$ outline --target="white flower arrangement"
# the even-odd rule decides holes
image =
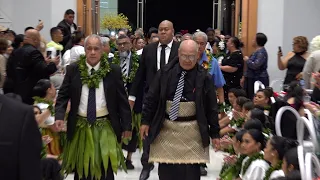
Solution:
[[[310,50],[311,52],[315,51],[320,50],[320,35],[319,35],[315,37],[314,37],[311,42],[310,45]]]
[[[219,48],[222,52],[225,48],[225,44],[223,40],[221,40],[218,45]]]

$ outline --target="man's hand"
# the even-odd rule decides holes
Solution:
[[[245,62],[249,60],[249,57],[247,56],[246,55],[243,59]]]
[[[140,128],[140,133],[141,139],[145,139],[148,135],[149,131],[149,126],[147,125],[142,125]]]
[[[35,29],[39,31],[41,31],[43,29],[44,25],[43,21],[39,21],[39,23],[36,27]]]
[[[130,139],[132,136],[132,132],[130,131],[126,131],[122,133],[122,139]]]
[[[56,120],[54,126],[55,124],[56,131],[58,132],[62,131],[66,131],[64,120]]]
[[[135,101],[133,101],[129,100],[129,104],[132,111],[133,108],[135,103]]]
[[[216,139],[212,139],[212,143],[213,147],[217,150],[220,149],[220,139],[218,138],[214,138]]]

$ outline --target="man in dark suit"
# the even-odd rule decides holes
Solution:
[[[123,138],[130,138],[132,126],[131,123],[131,113],[122,77],[121,70],[119,66],[107,63],[108,59],[103,56],[103,46],[101,38],[96,35],[91,35],[85,39],[85,45],[86,58],[80,65],[76,63],[69,65],[62,85],[59,92],[55,107],[56,108],[55,123],[58,130],[62,130],[64,125],[64,119],[68,102],[71,101],[71,107],[68,115],[67,128],[67,135],[68,143],[74,143],[74,139],[77,139],[83,133],[90,131],[98,126],[102,134],[107,131],[110,132],[110,127],[105,124],[110,124],[112,134],[108,134],[107,139],[102,139],[106,136],[98,136],[93,131],[91,135],[85,134],[86,138],[93,138],[97,140],[91,139],[94,145],[96,151],[85,152],[92,155],[99,156],[96,152],[101,152],[100,158],[109,160],[109,165],[106,169],[107,162],[102,163],[101,172],[101,177],[97,177],[96,170],[101,167],[95,167],[93,173],[91,167],[88,171],[88,167],[78,168],[67,166],[67,170],[76,171],[75,176],[75,180],[97,179],[106,180],[113,180],[114,176],[113,171],[118,168],[118,161],[113,159],[115,157],[110,155],[110,161],[108,152],[117,152],[119,146],[111,146],[115,137],[115,143],[120,143]],[[77,166],[85,163],[79,161],[83,160],[83,154],[74,154],[78,159],[71,159]],[[84,172],[89,171],[89,177],[81,178],[84,175],[81,169],[84,169]],[[88,127],[88,131],[83,132],[76,134],[80,129]],[[109,145],[105,149],[101,146],[106,144],[101,142],[105,142]],[[71,161],[64,159],[64,163],[68,164]],[[85,142],[77,141],[78,145]],[[115,155],[116,159],[120,156]],[[104,152],[107,150],[106,155]],[[66,151],[71,149],[65,149]]]
[[[148,136],[151,144],[149,162],[159,162],[159,167],[158,172],[160,180],[171,180],[175,179],[192,180],[200,180],[200,163],[204,163],[209,162],[209,154],[210,136],[215,146],[219,144],[219,132],[217,99],[214,85],[210,76],[203,67],[197,64],[198,46],[196,42],[192,40],[186,40],[181,43],[179,50],[179,57],[174,60],[158,71],[150,88],[145,98],[140,133],[143,138]]]
[[[24,46],[16,50],[11,56],[8,62],[7,67],[7,78],[4,87],[5,93],[13,92],[21,96],[24,103],[32,105],[33,104],[32,93],[33,88],[37,82],[41,79],[49,79],[50,75],[51,75],[57,71],[57,65],[59,64],[60,60],[59,56],[52,59],[48,57],[44,58],[40,51],[38,49],[40,45],[40,35],[38,31],[34,29],[30,29],[25,33],[24,42]]]
[[[137,72],[139,65],[140,58],[135,51],[131,50],[132,48],[132,44],[129,37],[125,35],[120,35],[116,41],[118,51],[115,52],[113,62],[120,66],[122,73],[123,78],[124,76],[124,85],[128,92],[130,92],[134,78]],[[136,98],[135,104],[133,108],[133,121],[132,119],[133,125],[132,138],[128,145],[124,145],[123,148],[128,151],[126,162],[127,169],[134,169],[131,158],[133,153],[136,151],[139,140],[138,134],[140,127],[141,117],[142,107],[143,91],[143,87],[144,83],[141,82]]]
[[[41,150],[42,146],[41,136],[35,118],[32,107],[25,105],[18,101],[14,99],[7,97],[3,95],[0,95],[0,179],[7,180],[41,180],[40,155]]]
[[[80,30],[74,22],[75,14],[75,13],[72,9],[68,9],[65,13],[64,15],[64,19],[56,26],[60,28],[63,34],[63,40],[61,43],[64,47],[62,54],[64,54],[64,52],[72,48],[71,36],[74,31],[80,31]]]
[[[174,41],[173,40],[174,34],[174,30],[172,22],[165,20],[160,23],[158,29],[159,43],[152,43],[146,46],[143,50],[140,63],[139,68],[129,94],[129,101],[131,108],[133,107],[138,91],[139,86],[141,82],[145,82],[145,93],[147,92],[155,76],[156,72],[166,64],[175,58],[178,54],[179,43]],[[143,150],[143,154],[141,160],[142,166],[143,164],[143,169],[140,176],[140,180],[145,180],[149,178],[150,171],[154,168],[153,164],[148,164],[149,155],[149,149],[148,140],[145,140]]]

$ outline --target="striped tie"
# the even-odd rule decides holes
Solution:
[[[178,84],[176,90],[172,104],[170,110],[169,116],[170,120],[174,121],[175,120],[177,119],[179,110],[180,100],[181,99],[184,86],[184,79],[186,72],[187,71],[182,71]]]
[[[127,64],[126,59],[125,57],[122,61],[121,67],[123,76],[127,77],[128,76],[127,73]],[[124,84],[125,88],[127,84],[125,82]]]

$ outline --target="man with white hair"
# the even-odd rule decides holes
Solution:
[[[68,140],[64,149],[63,164],[67,173],[75,172],[75,180],[99,179],[102,180],[114,180],[114,175],[119,167],[119,164],[124,163],[123,155],[120,143],[121,141],[126,142],[128,138],[131,138],[131,112],[122,78],[120,66],[109,64],[108,58],[103,52],[103,46],[101,38],[97,35],[91,35],[86,38],[84,45],[85,47],[86,56],[80,58],[79,63],[73,63],[67,67],[67,72],[60,90],[58,96],[55,107],[55,125],[56,129],[60,130],[64,129],[64,120],[68,102],[71,101],[71,107],[67,119],[67,138]]]
[[[192,40],[185,40],[180,45],[177,58],[169,63],[158,71],[148,92],[145,98],[142,116],[142,124],[140,131],[142,138],[148,137],[151,144],[150,149],[149,162],[155,162],[159,163],[159,167],[158,172],[160,180],[171,180],[175,179],[192,180],[200,180],[200,163],[206,163],[210,161],[209,154],[210,136],[212,140],[212,144],[219,145],[219,131],[217,103],[215,88],[212,82],[211,77],[197,62],[198,50],[198,46],[196,42]]]
[[[113,55],[115,54],[111,53],[110,46],[110,39],[107,37],[101,37],[101,38],[103,45],[103,52],[105,52],[108,56],[108,58],[112,58],[115,56]]]

